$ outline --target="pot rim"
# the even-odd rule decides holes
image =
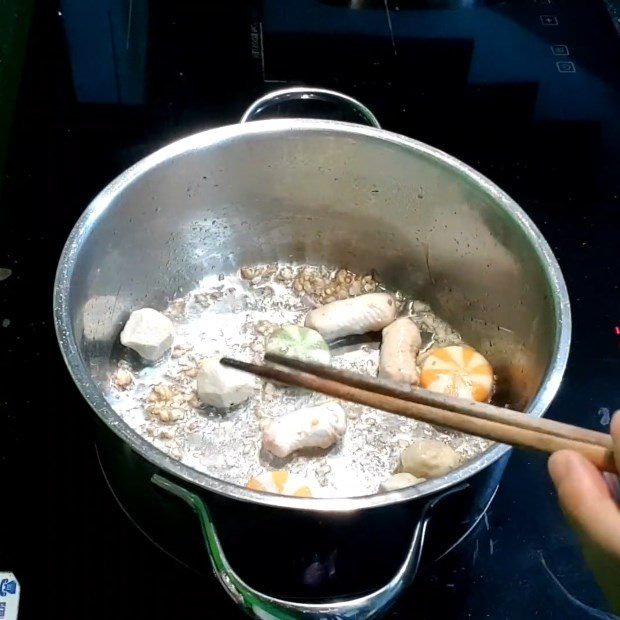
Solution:
[[[339,133],[351,136],[383,140],[430,157],[468,179],[510,214],[529,239],[543,266],[551,288],[556,322],[558,326],[553,357],[540,389],[527,410],[528,414],[537,417],[542,416],[556,394],[566,367],[571,340],[571,318],[569,297],[564,279],[557,261],[544,237],[526,213],[501,189],[480,173],[447,153],[408,137],[384,130],[345,122],[310,119],[271,119],[242,124],[229,125],[197,133],[173,142],[140,160],[109,183],[91,202],[73,228],[61,254],[55,280],[53,304],[56,333],[65,362],[80,392],[97,415],[116,435],[147,460],[167,473],[188,483],[233,499],[270,506],[317,512],[346,512],[359,509],[387,506],[438,492],[465,480],[495,462],[511,448],[503,444],[494,445],[475,460],[459,467],[445,476],[397,491],[349,498],[301,498],[254,491],[198,471],[165,454],[131,428],[114,410],[91,377],[83,361],[73,332],[69,306],[69,292],[70,282],[80,249],[101,215],[112,201],[137,178],[169,159],[242,137],[296,131]]]

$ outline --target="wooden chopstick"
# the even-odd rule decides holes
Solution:
[[[548,419],[531,417],[526,414],[484,403],[459,399],[416,387],[405,387],[394,382],[381,379],[316,363],[306,362],[289,357],[270,353],[265,353],[265,360],[277,364],[309,373],[328,379],[365,390],[467,415],[482,419],[501,422],[513,426],[601,446],[612,449],[613,445],[611,437],[607,434]]]
[[[509,445],[551,453],[563,449],[570,449],[580,453],[602,471],[617,473],[613,451],[606,445],[582,441],[572,438],[550,434],[538,429],[516,427],[504,420],[498,421],[469,415],[464,410],[462,414],[453,411],[403,399],[399,397],[355,387],[334,379],[325,378],[304,370],[289,368],[267,364],[259,365],[223,357],[220,362],[225,366],[256,375],[266,379],[311,390],[344,400],[352,402],[459,431]]]

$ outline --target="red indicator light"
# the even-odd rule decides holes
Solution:
[[[620,325],[619,327],[618,325],[614,327],[614,331],[615,335],[620,336]]]

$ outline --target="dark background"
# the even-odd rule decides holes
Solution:
[[[22,584],[22,618],[236,618],[240,616],[216,582],[180,567],[141,536],[116,504],[101,475],[94,452],[89,412],[67,374],[57,350],[51,316],[51,293],[58,256],[71,227],[94,195],[127,166],[165,143],[198,130],[234,122],[257,96],[282,85],[303,83],[340,89],[369,105],[386,129],[410,135],[456,155],[497,182],[525,208],[551,244],[565,274],[573,306],[574,338],[566,378],[548,416],[597,429],[607,427],[610,412],[620,407],[620,338],[619,241],[620,192],[619,45],[613,19],[602,0],[485,2],[403,1],[345,3],[334,0],[227,2],[110,0],[84,3],[68,0],[60,5],[35,1],[32,21],[24,3],[13,14],[23,32],[25,58],[20,82],[0,83],[3,94],[14,84],[18,95],[0,193],[0,266],[13,271],[0,288],[0,445],[1,503],[0,570],[13,570]],[[512,456],[496,500],[475,533],[455,552],[423,573],[389,618],[585,618],[596,614],[583,606],[605,606],[557,507],[542,457],[521,452]]]

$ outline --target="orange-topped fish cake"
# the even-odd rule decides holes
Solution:
[[[303,497],[312,497],[312,491],[303,478],[296,476],[291,476],[287,471],[279,470],[277,471],[265,472],[253,478],[247,483],[246,487],[250,489],[279,494]]]
[[[423,362],[420,377],[420,385],[429,390],[456,397],[484,402],[489,400],[492,393],[494,380],[493,369],[487,360],[478,352],[468,346],[449,346],[432,350]]]

